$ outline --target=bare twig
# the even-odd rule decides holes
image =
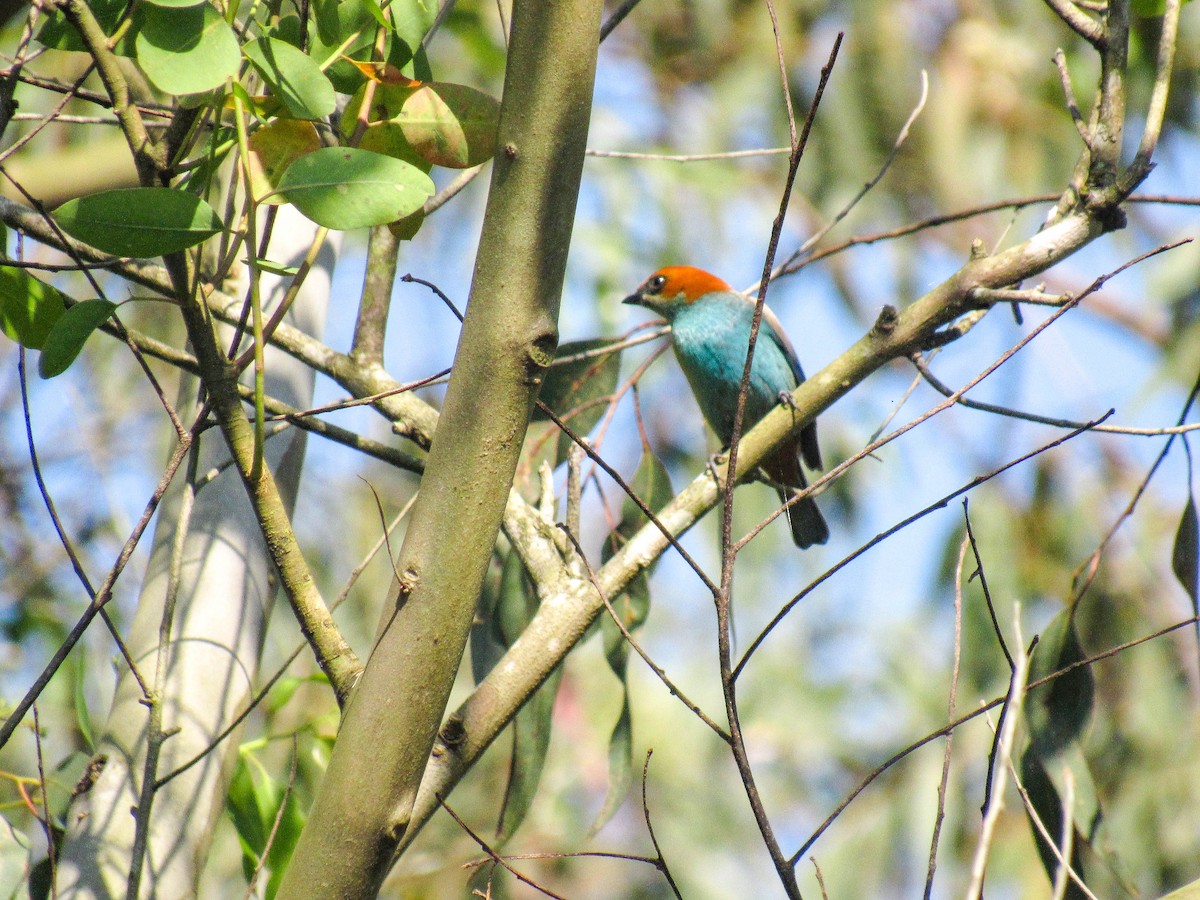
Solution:
[[[1068,111],[1085,146],[1091,149],[1092,135],[1083,117],[1074,93],[1064,51],[1059,47],[1054,53],[1053,61],[1058,71]]]
[[[1044,0],[1051,10],[1056,14],[1074,31],[1099,50],[1103,49],[1107,42],[1108,37],[1102,24],[1086,14],[1071,0]]]
[[[1011,675],[1009,691],[1001,711],[1005,714],[1000,731],[999,750],[995,764],[996,773],[989,796],[988,811],[983,822],[971,869],[971,881],[966,894],[967,900],[975,900],[982,896],[984,873],[999,815],[1003,807],[1002,798],[1014,748],[1015,730],[1024,697],[1029,671],[1029,657],[1023,649],[1019,617],[1019,607],[1014,607],[1014,629],[1016,633],[1018,651]]]
[[[990,590],[987,583],[985,570],[971,523],[967,498],[963,499],[963,514],[967,538],[975,561],[976,567],[970,578],[978,577],[992,624],[994,633],[1011,672],[1015,667],[1014,659],[1006,644],[1002,630],[999,625]]]
[[[56,845],[54,834],[54,826],[49,807],[49,793],[45,773],[39,714],[35,704],[32,711],[33,717],[33,729],[37,770],[42,806],[41,822],[47,842],[47,847],[50,876],[50,897],[57,898],[57,888],[56,884],[58,847]]]
[[[555,900],[567,900],[564,897],[540,885],[511,866],[504,857],[500,855],[451,808],[440,795],[438,801],[442,807],[464,831],[490,858],[501,866],[521,882],[526,884],[548,897],[555,898]]]
[[[667,881],[670,888],[677,900],[682,900],[682,896],[671,874],[656,838],[652,824],[648,804],[647,793],[648,769],[653,752],[650,748],[646,754],[643,768],[641,797],[643,814],[649,836],[657,858],[657,866]]]

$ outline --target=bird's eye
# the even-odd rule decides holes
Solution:
[[[649,280],[648,285],[651,291],[658,292],[665,286],[667,279],[664,275],[656,275]]]

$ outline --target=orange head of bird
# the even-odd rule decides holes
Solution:
[[[697,300],[704,295],[716,292],[733,292],[733,288],[723,280],[703,270],[689,266],[668,266],[658,270],[643,283],[635,293],[624,299],[624,303],[642,306],[668,316],[674,311]]]

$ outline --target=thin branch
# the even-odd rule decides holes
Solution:
[[[1059,308],[951,397],[885,437],[873,442],[813,482],[806,490],[797,492],[784,507],[803,500],[835,479],[858,461],[911,430],[923,422],[953,405],[956,400],[999,368],[1055,321],[1100,288],[1109,280],[1132,266],[1191,240],[1161,246],[1138,256],[1096,279],[1067,305]],[[752,643],[732,673],[735,680],[764,638],[803,597],[852,558],[894,532],[890,531],[879,535],[858,551],[828,571],[783,607]],[[1085,423],[1087,427],[1070,432],[1069,438],[1107,419],[1114,411],[1110,410],[1096,423]],[[969,485],[944,500],[952,499],[975,485]],[[919,518],[932,510],[928,508],[915,516]],[[894,529],[906,527],[908,520]],[[994,477],[1001,469],[984,478]]]
[[[1155,65],[1155,80],[1146,114],[1144,128],[1138,151],[1121,179],[1124,190],[1130,191],[1148,175],[1152,167],[1152,157],[1157,147],[1165,117],[1171,77],[1175,58],[1181,5],[1181,0],[1165,0],[1157,57]]]
[[[739,677],[747,664],[767,636],[797,604],[835,574],[875,546],[922,518],[947,506],[949,502],[1034,457],[1055,448],[1079,435],[1092,429],[1090,424],[1039,447],[986,474],[977,477],[887,529],[879,533],[823,573],[783,606],[771,621],[759,634],[746,650],[733,673],[735,678]],[[1110,415],[1111,411],[1097,421],[1101,422]]]
[[[599,33],[599,41],[602,43],[624,19],[638,4],[641,0],[624,0],[609,16],[602,24]]]
[[[113,586],[127,563],[186,454],[191,442],[190,435],[178,441],[165,471],[129,537],[124,544],[116,561],[85,611],[68,634],[36,680],[0,728],[0,748],[5,745],[20,722],[92,622],[111,598]]]
[[[1014,615],[1014,627],[1017,637],[1018,653],[1010,680],[1010,686],[1002,710],[1006,717],[1000,730],[999,751],[995,766],[997,773],[989,797],[988,812],[984,819],[971,868],[971,880],[966,894],[967,900],[977,900],[982,896],[984,875],[999,815],[1003,807],[1002,796],[1006,783],[1014,746],[1016,724],[1025,694],[1025,690],[1029,672],[1029,658],[1021,646],[1021,634],[1019,618],[1019,606]]]
[[[439,794],[437,799],[441,806],[472,840],[492,859],[520,881],[528,885],[548,897],[555,898],[555,900],[566,900],[566,898],[540,885],[514,868],[500,855],[453,810]]]
[[[641,798],[643,815],[649,836],[657,858],[657,867],[666,879],[671,890],[677,900],[682,900],[682,896],[670,872],[655,835],[652,824],[648,804],[647,793],[648,769],[653,752],[650,748],[646,754],[643,768]]]
[[[1084,13],[1072,0],[1044,0],[1047,6],[1067,24],[1075,32],[1098,50],[1103,50],[1109,38],[1102,23]]]
[[[295,661],[309,645],[303,641],[296,646],[288,657],[247,703],[245,708],[218,734],[214,737],[208,746],[173,771],[159,778],[155,785],[157,790],[198,763],[238,729],[262,702]],[[388,545],[390,535],[409,512],[416,498],[415,492],[347,578],[337,597],[330,605],[331,612],[337,610],[347,598],[362,573],[382,548]]]
[[[715,594],[717,587],[691,555],[678,543],[678,539],[659,519],[656,514],[613,467],[607,463],[585,439],[576,433],[552,410],[538,399],[535,403],[538,410],[553,422],[570,439],[584,451],[592,461],[614,480],[647,518],[651,524],[655,526],[686,562],[709,590]]]
[[[737,698],[737,686],[731,663],[732,659],[730,610],[734,563],[737,553],[732,534],[732,523],[739,445],[741,439],[755,347],[764,312],[769,280],[795,178],[822,98],[838,56],[844,34],[839,31],[824,65],[801,132],[797,136],[789,94],[785,93],[793,146],[778,212],[772,227],[760,286],[751,323],[749,339],[730,436],[727,469],[730,474],[723,486],[723,512],[721,526],[722,567],[720,589],[714,596],[716,603],[719,668],[731,739],[729,746],[758,828],[786,894],[794,900],[801,898],[795,868],[785,857],[758,790],[741,727]],[[784,56],[772,0],[768,0],[780,66],[784,66]]]
[[[49,807],[49,793],[45,773],[39,713],[36,704],[33,708],[33,728],[37,771],[42,804],[41,822],[47,842],[47,847],[50,876],[49,890],[51,898],[57,898],[57,864],[58,850],[54,835],[54,826]]]
[[[958,396],[955,402],[962,407],[1055,427],[1071,429],[1082,427],[1085,422],[1051,417]],[[1200,422],[1153,428],[1143,428],[1113,425],[1095,425],[1094,430],[1100,433],[1134,436],[1154,437],[1185,434],[1200,429]],[[914,354],[910,359],[927,383],[945,397],[955,396],[956,392],[933,374],[922,354]]]
[[[95,602],[97,594],[63,525],[43,477],[33,432],[27,384],[25,348],[21,346],[18,355],[18,374],[20,385],[24,425],[32,472],[52,525],[76,576],[91,601]],[[149,696],[149,689],[116,626],[105,610],[101,609],[100,615],[144,697]]]
[[[769,156],[788,155],[792,152],[790,147],[779,147],[696,154],[668,154],[637,152],[593,150],[587,150],[586,155],[597,158],[649,160],[683,163],[701,161],[724,160]]]
[[[1100,562],[1109,544],[1120,527],[1132,514],[1154,475],[1166,457],[1177,435],[1171,434],[1127,505],[1110,527],[1088,559],[1081,563],[1072,574],[1072,603],[1077,602],[1088,590],[1098,570]],[[1200,393],[1200,372],[1198,374],[1177,421],[1182,424]]]
[[[1015,667],[1015,662],[1012,654],[1008,648],[998,621],[991,594],[987,581],[984,567],[969,515],[968,498],[963,499],[963,512],[966,534],[975,562],[976,567],[970,578],[978,577],[992,624],[994,633],[1011,672]]]
[[[1092,135],[1083,117],[1073,90],[1071,79],[1064,52],[1060,47],[1054,52],[1053,61],[1059,73],[1062,88],[1068,111],[1084,145],[1090,150],[1091,148]]]

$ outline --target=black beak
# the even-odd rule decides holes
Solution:
[[[646,306],[641,292],[637,292],[630,295],[623,299],[622,304]]]

